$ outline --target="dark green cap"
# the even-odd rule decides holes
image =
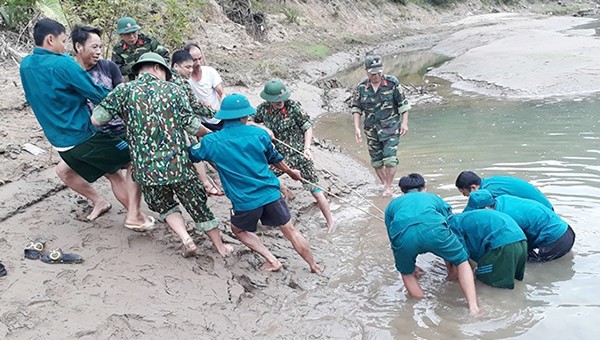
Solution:
[[[367,71],[368,72],[373,74],[383,72],[383,58],[379,55],[368,55],[365,60],[365,67]]]
[[[164,67],[166,74],[166,80],[170,80],[172,76],[171,70],[165,61],[163,57],[156,53],[152,52],[149,52],[142,54],[136,63],[132,65],[132,69],[133,73],[137,76],[140,68],[143,64],[147,64],[151,63],[158,64]]]
[[[271,80],[265,84],[263,91],[260,94],[261,98],[269,102],[282,102],[287,100],[291,95],[291,91],[288,90],[282,81],[278,80]]]
[[[120,35],[121,34],[125,34],[141,30],[141,28],[132,17],[121,17],[117,22],[117,29],[116,33]]]

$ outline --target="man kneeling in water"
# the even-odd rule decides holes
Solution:
[[[479,309],[476,296],[473,273],[468,261],[469,257],[465,249],[456,236],[451,231],[447,223],[447,218],[452,214],[450,205],[438,196],[434,194],[425,192],[425,179],[419,174],[414,173],[402,177],[399,182],[400,189],[405,194],[392,200],[385,211],[385,221],[397,269],[402,275],[403,282],[410,295],[416,298],[424,298],[424,293],[415,274],[416,255],[431,252],[458,268],[458,279],[472,314],[479,314]]]

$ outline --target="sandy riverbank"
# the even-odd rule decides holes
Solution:
[[[360,337],[360,330],[326,318],[311,321],[309,330],[303,328],[310,319],[310,312],[319,308],[321,315],[335,315],[334,295],[323,299],[307,298],[291,315],[287,306],[326,285],[344,260],[344,254],[331,254],[331,238],[322,231],[324,223],[308,194],[296,183],[292,183],[297,197],[291,204],[297,225],[309,239],[317,260],[327,268],[322,276],[308,274],[307,266],[278,232],[263,231],[260,236],[286,266],[281,273],[264,273],[256,270],[262,261],[232,238],[225,224],[221,227],[235,248],[234,255],[224,260],[216,255],[203,235],[195,236],[202,252],[194,259],[184,259],[179,256],[179,241],[164,227],[147,234],[136,234],[122,227],[124,215],[113,198],[114,209],[93,223],[81,221],[89,205],[72,191],[61,189],[52,169],[58,159],[56,155],[33,156],[20,150],[20,144],[31,142],[50,150],[29,109],[13,110],[22,100],[18,89],[10,82],[19,80],[13,68],[2,72],[6,79],[1,89],[12,101],[3,101],[0,112],[5,119],[0,131],[5,150],[0,156],[5,160],[0,168],[0,180],[10,183],[0,186],[1,259],[7,267],[10,275],[0,279],[0,294],[3,304],[0,314],[0,337],[16,339],[38,338],[42,336],[89,339],[182,338],[189,336],[220,339],[261,337],[302,338],[312,336],[349,338]],[[519,97],[554,95],[560,89],[575,88],[582,94],[599,85],[590,83],[596,64],[587,57],[595,51],[594,38],[586,31],[568,31],[570,26],[590,20],[567,18],[542,18],[498,14],[493,16],[474,17],[445,27],[458,31],[445,41],[439,34],[427,41],[436,52],[451,55],[456,58],[430,74],[451,80],[449,74],[459,74],[461,79],[472,79],[470,87],[458,81],[453,86],[486,94]],[[319,63],[311,62],[300,67],[305,81],[290,82],[294,95],[314,117],[324,112],[323,91],[307,83],[331,71],[331,64],[340,69],[358,60],[353,51],[344,59],[338,55]],[[366,168],[344,153],[316,148],[315,155],[317,162],[357,188],[364,194],[372,191],[374,179]],[[28,240],[42,236],[52,246],[84,255],[86,263],[75,266],[53,266],[23,259],[22,248]],[[558,38],[564,39],[564,59],[557,58],[560,49],[545,50],[553,67],[532,71],[544,81],[531,82],[532,75],[525,77],[530,68],[544,67],[541,48],[530,50],[528,46],[549,45]],[[336,200],[332,200],[333,215],[338,221],[338,231],[355,226],[356,211]],[[210,207],[226,222],[229,203],[225,198],[210,198]],[[248,94],[254,104],[258,103],[259,86],[226,89]],[[106,181],[101,180],[97,186],[104,195],[111,197]],[[501,90],[486,92],[482,83],[496,85]],[[324,186],[340,193],[329,179],[323,178]],[[583,71],[583,81],[567,75]],[[408,41],[424,41],[423,37],[409,37]],[[585,65],[573,71],[565,65]],[[337,97],[348,95],[342,88]],[[586,64],[578,63],[586,55]],[[390,47],[379,47],[384,53]],[[561,79],[571,85],[560,84]]]

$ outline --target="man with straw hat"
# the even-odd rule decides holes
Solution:
[[[355,130],[355,141],[360,144],[362,140],[360,125],[361,118],[364,114],[364,132],[367,140],[368,150],[371,159],[371,163],[384,188],[382,196],[392,196],[392,183],[399,163],[397,153],[400,137],[405,135],[408,131],[408,111],[411,106],[401,91],[400,84],[396,77],[383,74],[383,58],[378,55],[368,55],[365,61],[365,66],[367,78],[356,87],[351,104]]]
[[[303,110],[299,102],[290,99],[291,92],[280,80],[271,80],[265,84],[264,88],[260,95],[265,101],[257,107],[257,113],[252,118],[254,122],[271,130],[275,137],[277,150],[284,156],[289,167],[300,170],[304,183],[303,187],[311,192],[318,206],[326,220],[328,230],[331,231],[334,223],[327,200],[322,190],[318,187],[319,181],[313,161],[311,152],[312,132],[312,124],[309,117]],[[276,176],[282,176],[282,172],[275,169]]]
[[[117,22],[117,27],[116,32],[119,36],[120,40],[113,48],[112,61],[119,66],[122,76],[127,79],[132,80],[136,77],[132,71],[132,65],[140,58],[142,54],[149,52],[154,52],[162,56],[168,63],[169,59],[169,52],[157,39],[149,35],[140,32],[141,28],[132,17],[122,17]]]
[[[272,143],[269,135],[265,130],[255,126],[247,125],[248,117],[256,113],[245,96],[238,94],[231,94],[223,99],[221,107],[215,117],[224,121],[222,130],[208,134],[198,143],[190,147],[190,158],[195,162],[202,160],[213,162],[216,166],[226,195],[232,203],[231,216],[231,229],[241,242],[261,255],[266,261],[260,268],[267,271],[279,271],[283,266],[254,233],[259,219],[263,225],[278,226],[286,238],[291,241],[294,248],[309,265],[311,272],[320,272],[321,268],[314,260],[308,242],[294,227],[291,221],[291,216],[285,201],[281,196],[279,180],[270,169],[269,164],[287,174],[295,180],[301,180],[300,171],[290,169]]]
[[[137,80],[116,87],[93,111],[92,122],[96,125],[100,125],[119,115],[127,124],[127,138],[129,143],[134,172],[132,177],[140,186],[146,202],[150,209],[160,214],[170,227],[180,238],[183,244],[183,257],[196,255],[197,247],[188,232],[175,195],[194,220],[196,229],[206,233],[219,253],[223,256],[230,254],[233,249],[228,245],[223,244],[218,227],[219,223],[206,204],[207,198],[204,188],[187,153],[186,132],[191,135],[202,136],[209,132],[201,125],[200,118],[193,113],[188,98],[180,87],[168,81],[171,77],[171,71],[164,59],[156,53],[147,52],[131,67],[135,75],[140,74]]]

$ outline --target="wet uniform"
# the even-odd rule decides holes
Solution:
[[[522,281],[524,277],[525,266],[527,259],[527,246],[526,237],[524,233],[510,216],[493,210],[481,209],[483,210],[475,210],[451,216],[448,222],[452,231],[456,234],[467,250],[471,259],[477,263],[476,276],[479,280],[493,287],[514,289],[514,279]]]
[[[113,48],[112,61],[117,64],[124,78],[131,80],[135,79],[135,75],[133,73],[131,68],[134,63],[139,59],[142,54],[149,52],[154,52],[162,56],[167,64],[169,61],[169,53],[167,49],[159,43],[158,39],[143,33],[138,33],[138,39],[134,45],[135,46],[129,46],[124,40],[120,40]]]
[[[257,112],[252,118],[254,122],[263,124],[268,128],[273,131],[275,137],[299,151],[304,151],[304,134],[312,125],[310,118],[303,110],[299,102],[292,100],[286,100],[282,109],[274,109],[269,102],[263,102],[257,108]],[[311,183],[318,185],[319,180],[313,162],[306,159],[303,155],[276,141],[276,148],[285,158],[286,163],[292,168],[300,171],[303,179]],[[309,184],[305,183],[304,188],[313,192],[317,192],[320,190]],[[284,174],[279,169],[273,169],[277,176]]]
[[[94,109],[94,118],[101,123],[109,120],[117,114],[126,122],[133,166],[133,180],[140,184],[144,198],[150,209],[160,214],[164,218],[174,212],[180,211],[178,203],[174,199],[175,194],[196,223],[196,228],[200,231],[210,231],[220,224],[206,205],[207,198],[204,188],[188,155],[185,132],[196,136],[201,125],[200,118],[194,115],[186,96],[182,89],[170,82],[160,80],[145,72],[136,80],[119,86],[112,91],[107,98]]]
[[[417,254],[431,252],[456,266],[468,260],[468,255],[465,249],[456,236],[451,231],[447,224],[447,218],[452,214],[450,205],[435,194],[415,191],[410,191],[405,194],[392,200],[385,211],[385,221],[397,269],[402,275],[408,275],[414,273]]]
[[[510,195],[526,199],[530,199],[538,202],[550,209],[553,210],[553,206],[545,196],[544,194],[540,192],[537,188],[526,181],[519,178],[507,176],[494,176],[487,178],[482,178],[480,189],[486,189],[492,193],[493,197],[497,197],[503,195]]]
[[[374,168],[379,168],[383,166],[393,167],[398,165],[397,150],[400,137],[399,131],[403,114],[410,109],[411,105],[400,90],[400,83],[396,77],[389,75],[383,75],[382,80],[376,92],[368,79],[363,80],[357,87],[354,92],[351,107],[351,113],[365,114],[364,121],[364,132],[367,139],[368,149],[371,159],[371,163]]]

